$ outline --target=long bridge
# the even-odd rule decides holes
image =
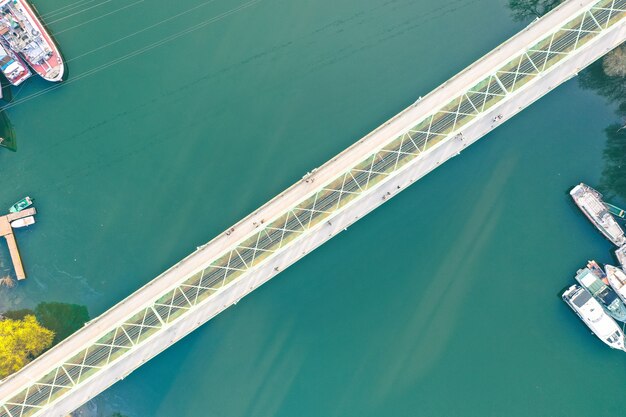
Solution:
[[[21,370],[0,382],[0,417],[52,416],[62,417],[86,402],[337,234],[417,180],[459,153],[466,147],[626,40],[626,0],[569,0],[538,20],[320,167],[305,175],[301,180],[113,307]]]

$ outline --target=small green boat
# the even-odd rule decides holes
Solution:
[[[626,211],[618,207],[608,203],[604,203],[608,210],[611,214],[622,219],[626,219]]]
[[[29,197],[28,196],[17,202],[12,206],[10,207],[9,212],[12,213],[18,212],[23,210],[27,208],[33,204],[33,200]]]

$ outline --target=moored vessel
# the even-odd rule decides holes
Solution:
[[[610,213],[616,217],[620,218],[621,219],[626,219],[626,210],[624,210],[614,205],[604,202],[606,203],[604,203]]]
[[[12,213],[18,212],[23,210],[27,208],[33,204],[33,199],[27,196],[20,200],[14,204],[9,208],[9,212]]]
[[[64,64],[60,52],[51,37],[42,24],[31,7],[26,0],[0,0],[0,35],[8,44],[12,50],[20,54],[35,72],[46,80],[54,82],[62,81],[64,73]]]
[[[623,302],[626,302],[626,273],[621,269],[611,265],[605,265],[606,275],[608,282],[611,287],[617,294]]]
[[[10,83],[15,86],[18,86],[33,74],[31,72],[21,58],[18,57],[4,42],[0,42],[0,69]]]
[[[34,216],[28,216],[11,222],[11,227],[14,228],[20,228],[29,226],[33,224],[35,224],[35,220]]]
[[[606,238],[612,242],[617,246],[621,246],[626,244],[626,235],[613,216],[609,212],[602,200],[602,195],[592,188],[582,183],[571,189],[570,194],[577,205],[586,216]]]
[[[562,298],[597,337],[613,349],[624,350],[624,334],[618,325],[603,309],[596,299],[585,289],[577,285],[572,285],[563,293]]]
[[[587,267],[578,271],[575,277],[578,283],[590,293],[605,309],[610,316],[619,321],[626,322],[626,307],[617,295],[602,279],[605,276],[600,276],[588,267]]]

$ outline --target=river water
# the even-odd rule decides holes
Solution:
[[[1,207],[29,194],[37,200],[38,224],[17,236],[29,278],[12,290],[0,289],[0,310],[33,306],[42,300],[85,304],[94,317],[319,165],[522,28],[503,0],[318,0],[314,2],[286,0],[180,0],[103,1],[60,10],[75,0],[35,2],[69,61],[69,81],[56,90],[33,78],[19,91],[7,112],[16,131],[18,152],[0,151]],[[604,128],[617,120],[612,107],[602,98],[571,80],[300,262],[100,396],[99,407],[134,417],[353,416],[578,416],[623,414],[626,404],[623,393],[626,357],[597,341],[559,298],[561,290],[572,283],[574,272],[590,258],[612,263],[610,247],[569,201],[568,190],[577,182],[599,183],[603,166]],[[4,244],[0,250],[4,271],[11,264]]]

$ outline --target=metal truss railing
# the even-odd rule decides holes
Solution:
[[[419,122],[415,126],[326,185],[278,218],[258,225],[258,231],[197,272],[183,280],[180,284],[114,328],[109,329],[99,340],[63,361],[43,376],[10,398],[0,399],[0,417],[20,417],[35,416],[53,402],[97,375],[99,371],[111,365],[140,345],[149,342],[152,336],[178,320],[184,320],[186,314],[247,272],[268,260],[272,255],[285,248],[321,222],[326,221],[352,201],[370,190],[411,161],[441,142],[451,138],[464,126],[541,74],[550,70],[559,62],[626,16],[626,0],[601,0],[537,43],[532,45],[479,82]]]

